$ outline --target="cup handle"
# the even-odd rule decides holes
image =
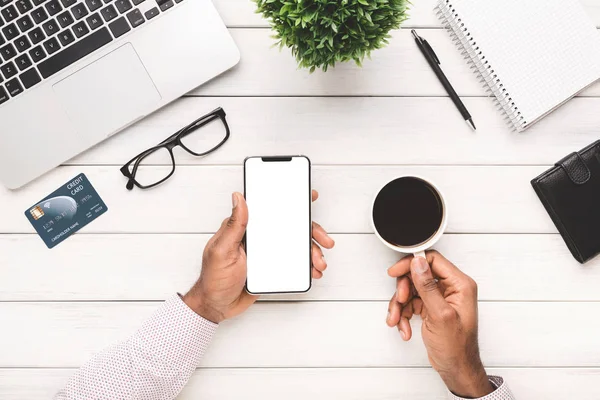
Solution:
[[[419,251],[421,252],[413,253],[414,257],[420,257],[425,259],[425,260],[427,259],[425,251]]]

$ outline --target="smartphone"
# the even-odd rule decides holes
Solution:
[[[247,258],[247,273],[246,290],[252,294],[269,294],[302,293],[307,292],[311,286],[311,248],[312,244],[311,193],[311,162],[306,156],[279,156],[277,157],[250,157],[245,160],[244,173],[245,195],[249,211],[249,220],[246,232],[245,242]]]

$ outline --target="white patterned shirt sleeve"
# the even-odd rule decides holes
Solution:
[[[515,399],[510,390],[502,378],[497,376],[489,376],[489,379],[496,389],[494,392],[484,397],[475,400],[513,400]],[[452,400],[466,400],[450,393],[449,399]]]
[[[218,326],[202,318],[189,308],[177,294],[164,303],[142,326],[133,336],[123,342],[110,347],[96,355],[79,369],[62,390],[57,393],[55,400],[73,400],[90,399],[101,400],[128,399],[161,400],[174,399],[184,387],[197,367]]]
[[[191,310],[177,294],[164,303],[142,326],[133,336],[121,343],[112,346],[97,354],[80,368],[69,380],[65,387],[57,393],[54,400],[80,400],[84,399],[105,400],[123,399],[132,400],[161,400],[174,399],[184,387],[197,367],[218,326],[204,319]],[[493,393],[478,400],[515,400],[502,378],[490,375],[490,380],[497,389]],[[450,400],[465,400],[450,393]]]

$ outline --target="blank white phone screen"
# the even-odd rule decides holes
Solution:
[[[249,214],[249,221],[246,234],[247,268],[247,290],[252,293],[276,293],[307,292],[311,287],[311,215],[310,162],[306,157],[270,158],[253,157],[245,161],[245,188]],[[265,160],[286,160],[284,161],[263,161]]]

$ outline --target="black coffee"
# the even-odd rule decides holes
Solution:
[[[404,177],[395,180],[386,185],[377,196],[373,209],[373,221],[378,233],[386,242],[399,247],[413,247],[425,243],[435,235],[440,228],[444,217],[443,203],[437,191],[428,183],[420,179],[412,177]]]

